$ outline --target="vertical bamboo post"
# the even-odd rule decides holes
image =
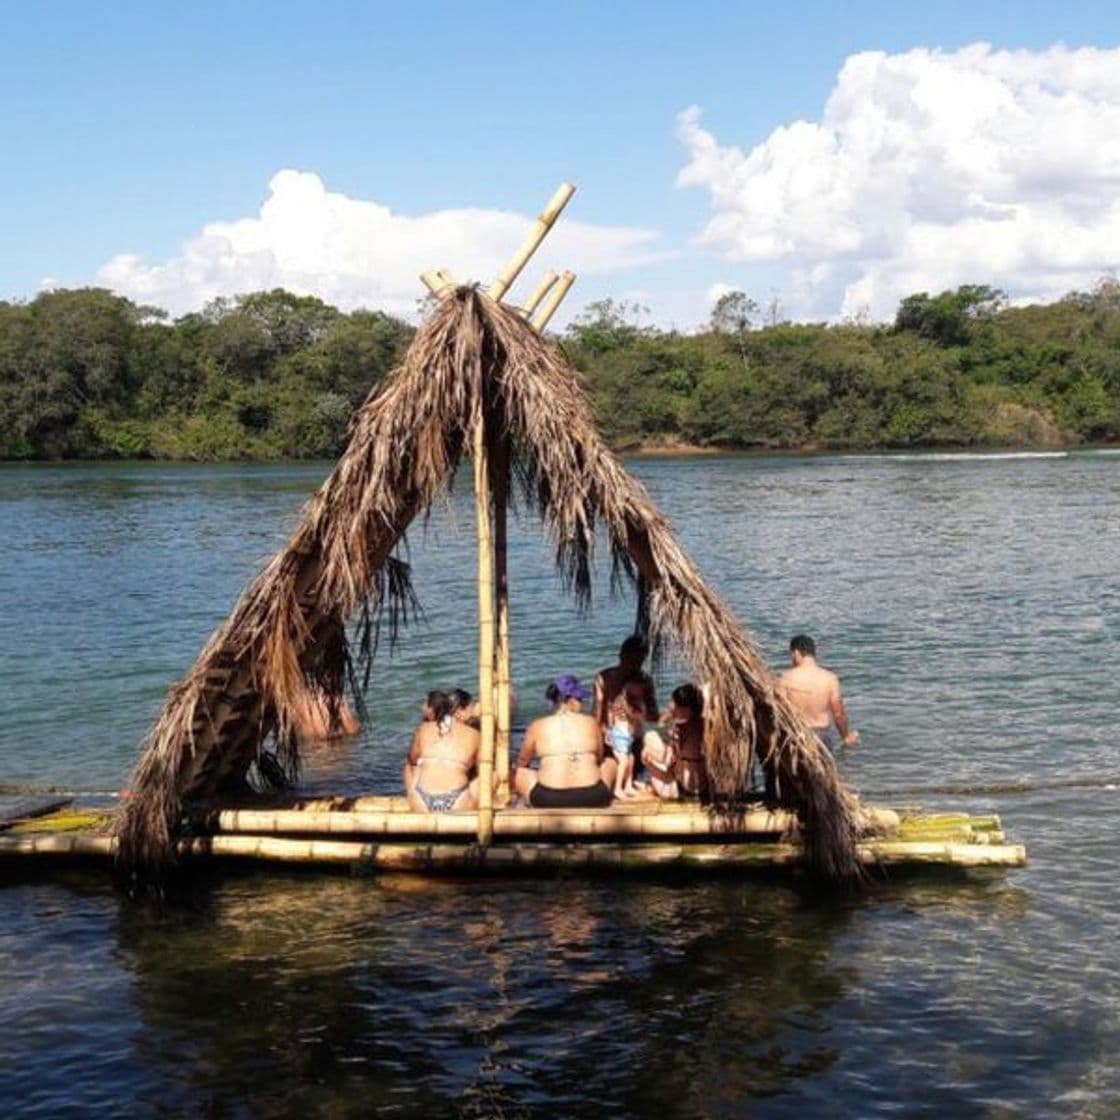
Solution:
[[[563,273],[558,284],[552,291],[550,296],[532,319],[532,325],[539,333],[543,331],[553,316],[575,281],[575,274],[569,271]]]
[[[478,839],[479,845],[488,845],[493,838],[493,780],[495,753],[494,675],[495,653],[494,585],[490,511],[491,490],[486,442],[485,399],[478,401],[478,415],[473,436],[473,455],[476,523],[478,547],[477,575],[479,614],[479,691],[481,735],[478,770],[479,788]]]
[[[498,807],[505,807],[510,801],[511,701],[508,568],[507,557],[507,525],[510,455],[508,432],[495,433],[494,447],[495,451],[491,481],[494,522],[494,559],[496,622],[495,676],[495,749],[497,782],[496,799]]]
[[[573,185],[565,183],[560,186],[538,217],[536,222],[520,248],[488,290],[488,295],[497,302],[501,300],[545,237],[576,190]]]
[[[486,497],[493,496],[494,532],[494,583],[496,607],[496,643],[493,622],[490,631],[492,661],[489,679],[484,678],[483,644],[487,640],[484,633],[480,638],[480,697],[482,721],[482,740],[479,771],[480,788],[479,844],[488,843],[493,833],[493,808],[490,775],[483,770],[488,749],[491,767],[496,759],[498,781],[497,800],[501,807],[509,801],[510,735],[510,657],[507,531],[509,472],[509,448],[507,432],[494,433],[495,459],[492,478],[488,476]],[[549,232],[576,189],[571,184],[562,184],[542,212],[521,246],[488,290],[489,298],[500,301]],[[476,434],[476,445],[487,476],[491,465],[486,462],[485,433]],[[554,283],[555,277],[547,278],[530,299],[534,307]],[[490,507],[483,508],[483,498],[475,498],[480,520]],[[491,711],[489,740],[487,736],[487,710]],[[480,609],[483,579],[480,572]],[[480,537],[480,562],[483,551]]]

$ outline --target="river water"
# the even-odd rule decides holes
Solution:
[[[1028,844],[1029,867],[1004,875],[888,883],[863,899],[839,902],[783,882],[460,882],[255,874],[206,878],[173,906],[127,902],[93,875],[0,879],[0,1106],[7,1115],[394,1116],[1106,1116],[1120,1113],[1120,911],[1115,870],[1120,783],[1115,667],[1120,661],[1120,457],[1106,452],[1067,455],[651,459],[632,464],[704,570],[776,665],[794,631],[816,634],[825,662],[840,670],[862,743],[841,765],[866,798],[888,804],[1000,812],[1010,837]],[[246,581],[285,538],[326,465],[0,467],[0,796],[50,788],[103,798],[121,789],[165,687],[185,670]],[[474,652],[473,533],[468,496],[461,485],[410,543],[425,618],[375,670],[367,731],[356,745],[317,752],[304,775],[308,789],[392,791],[420,695],[431,687],[471,686]],[[523,718],[536,714],[547,677],[562,670],[590,676],[628,631],[633,604],[601,594],[584,617],[564,598],[535,525],[518,522],[511,537],[514,672]],[[670,663],[658,679],[663,693],[681,677]]]

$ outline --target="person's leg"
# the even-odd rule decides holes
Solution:
[[[519,767],[516,771],[514,777],[514,786],[516,793],[528,802],[531,793],[538,780],[537,772],[530,768]]]
[[[603,782],[609,789],[613,790],[614,785],[617,774],[617,763],[612,755],[607,755],[600,764],[600,775]]]
[[[620,758],[616,754],[616,771],[613,792],[615,798],[618,799],[625,797],[625,789],[628,773],[628,768],[629,756],[624,756]]]
[[[634,784],[635,762],[635,757],[631,752],[624,761],[623,768],[625,773],[623,785],[624,785],[624,796],[631,800],[637,795],[638,791]]]

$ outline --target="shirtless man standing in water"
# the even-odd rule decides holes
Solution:
[[[850,727],[837,675],[817,663],[815,641],[807,635],[796,635],[790,641],[790,655],[792,667],[781,676],[780,683],[794,704],[806,717],[818,739],[825,748],[834,753],[841,743],[845,746],[855,746],[859,741],[859,733]]]

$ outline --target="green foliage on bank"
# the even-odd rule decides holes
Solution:
[[[759,305],[742,293],[730,292],[717,304],[709,331],[689,335],[643,327],[636,309],[607,300],[590,306],[561,340],[585,377],[603,430],[615,445],[678,443],[737,448],[897,448],[921,446],[1030,446],[1120,439],[1120,284],[1107,282],[1045,306],[1006,307],[1000,292],[975,284],[939,294],[918,293],[903,300],[893,325],[807,325],[782,322],[774,306],[761,326]],[[320,300],[278,290],[213,302],[202,311],[169,322],[165,314],[98,289],[47,292],[26,303],[0,303],[0,459],[97,458],[244,459],[330,457],[342,450],[353,409],[396,363],[412,335],[408,324],[375,311],[344,314]]]
[[[0,304],[0,458],[159,458],[212,460],[332,456],[343,447],[351,412],[396,363],[412,334],[410,326],[385,314],[361,311],[346,315],[317,299],[278,290],[210,303],[203,311],[169,322],[159,309],[145,308],[100,289],[48,292],[28,303]]]
[[[742,293],[730,292],[717,303],[708,332],[688,335],[641,328],[636,308],[606,300],[592,305],[571,329],[566,347],[587,379],[598,415],[615,444],[677,443],[740,448],[799,448],[868,449],[931,446],[1041,446],[1120,440],[1120,283],[1106,279],[1089,293],[1074,293],[1050,305],[1008,308],[1000,291],[974,284],[935,295],[920,292],[903,300],[893,325],[783,323],[772,306],[768,325],[757,325],[760,308]]]

